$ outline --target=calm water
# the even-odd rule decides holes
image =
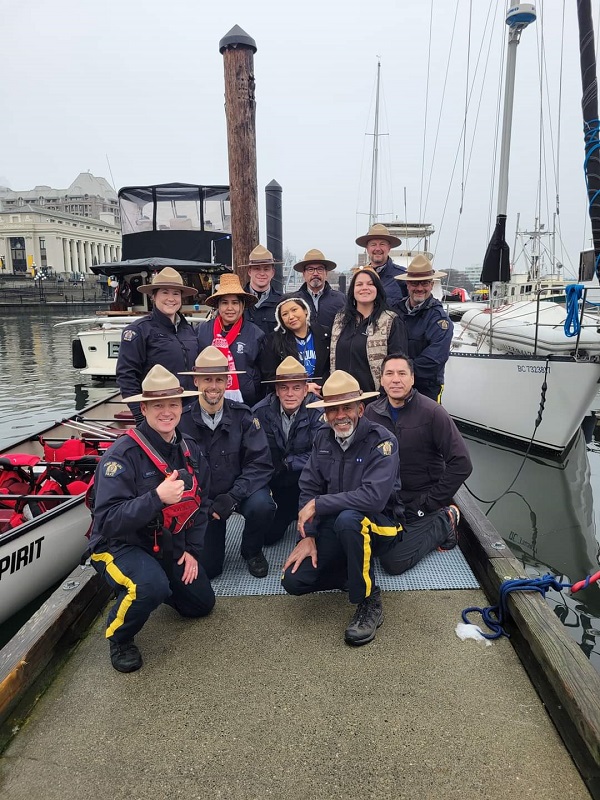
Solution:
[[[522,454],[465,435],[475,467],[467,484],[473,493],[486,501],[479,504],[532,576],[549,572],[573,582],[599,569],[599,518],[593,502],[600,510],[600,442],[586,443],[581,435],[577,438],[567,457],[560,463],[540,458],[529,458],[511,492],[494,502],[511,483],[523,460]],[[114,385],[101,386],[71,367],[71,339],[74,329],[68,327],[54,328],[53,324],[77,315],[89,315],[89,308],[83,313],[71,308],[62,310],[2,310],[0,317],[0,447],[5,447],[28,434],[67,416],[114,391]],[[600,588],[594,586],[571,597],[565,592],[548,594],[549,604],[587,655],[600,671]]]

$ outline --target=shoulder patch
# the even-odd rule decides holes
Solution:
[[[115,461],[109,461],[104,464],[103,475],[108,478],[115,477],[125,471],[125,467],[122,463]]]
[[[258,430],[262,429],[261,428],[261,425],[259,420],[257,417],[253,417],[253,421],[254,427]]]
[[[388,441],[381,442],[377,447],[384,456],[390,456],[393,451],[393,445],[391,440],[386,440]]]
[[[444,330],[447,330],[449,327],[449,321],[446,319],[440,319],[437,324]]]
[[[137,335],[137,333],[133,330],[125,330],[122,335],[122,340],[125,341],[130,341],[134,339]]]

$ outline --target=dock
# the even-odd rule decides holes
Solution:
[[[29,713],[21,722],[17,711],[5,716],[17,730],[0,758],[0,794],[4,800],[109,796],[113,798],[277,798],[313,800],[320,798],[494,798],[560,795],[561,799],[600,797],[600,677],[563,630],[541,598],[524,592],[511,601],[511,639],[502,638],[490,644],[460,640],[454,631],[464,607],[490,604],[482,589],[383,592],[385,621],[372,644],[355,649],[345,645],[342,634],[352,612],[345,593],[324,593],[304,597],[274,596],[219,597],[214,612],[206,619],[186,621],[165,605],[156,611],[136,639],[145,659],[144,669],[126,676],[112,670],[101,617],[96,619],[36,701],[29,692]],[[462,496],[461,546],[482,587],[491,592],[498,575],[511,576],[519,565],[469,498]],[[90,616],[97,576],[81,581],[81,617]],[[0,717],[8,666],[0,660]],[[69,638],[75,638],[75,612],[70,611]],[[66,612],[54,607],[55,617]]]

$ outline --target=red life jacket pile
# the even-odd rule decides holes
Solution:
[[[64,502],[53,498],[66,495],[75,496],[85,493],[92,478],[102,450],[106,449],[112,442],[91,443],[75,437],[60,443],[47,442],[38,437],[43,449],[43,457],[20,453],[8,453],[0,456],[0,534],[40,515]]]

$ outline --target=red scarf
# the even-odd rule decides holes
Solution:
[[[243,324],[243,316],[236,322],[228,332],[223,331],[222,321],[219,315],[214,319],[213,332],[213,346],[217,348],[227,358],[229,373],[226,390],[226,398],[242,401],[242,397],[239,385],[238,375],[232,372],[236,367],[230,348],[240,332]]]

